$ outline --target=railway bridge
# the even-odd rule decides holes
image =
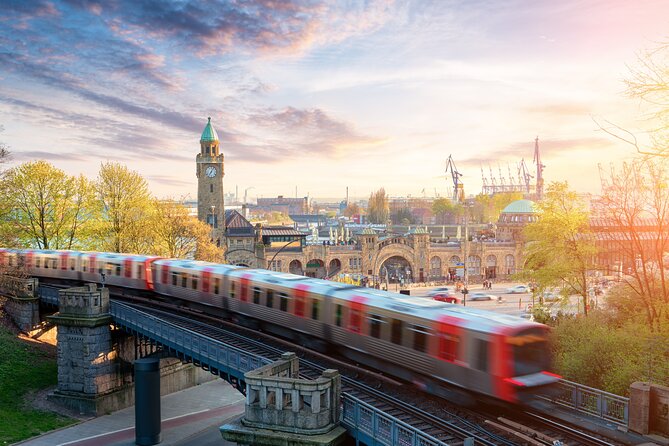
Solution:
[[[35,279],[23,279],[27,291],[23,296],[11,300],[9,308],[24,329],[39,322],[39,307],[60,308],[60,312],[49,319],[58,326],[59,358],[59,376],[57,397],[90,412],[113,410],[133,403],[132,392],[128,392],[131,361],[143,356],[160,354],[174,359],[166,366],[173,371],[184,363],[192,364],[190,369],[181,371],[181,385],[186,381],[191,384],[215,376],[225,379],[248,397],[245,374],[270,363],[271,359],[227,344],[191,328],[184,328],[147,309],[108,299],[108,288],[99,288],[92,284],[77,288],[64,290],[38,285]],[[435,445],[446,444],[347,394],[342,394],[342,423],[352,437],[366,444],[394,444],[387,439],[410,436],[412,444]],[[629,412],[629,400],[600,391],[564,381],[562,396],[553,402],[569,408],[575,413],[585,413],[622,427],[634,430],[648,428],[648,411],[645,420]],[[197,374],[193,370],[193,366],[201,369]],[[169,374],[169,370],[163,373],[162,380]]]

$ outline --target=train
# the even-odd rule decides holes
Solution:
[[[550,392],[561,377],[551,371],[551,358],[547,326],[516,317],[433,300],[268,270],[190,260],[168,259],[155,256],[70,251],[0,248],[0,265],[24,267],[30,276],[50,279],[104,283],[109,286],[148,292],[163,299],[194,303],[217,314],[229,314],[249,325],[287,338],[308,346],[330,352],[334,350],[359,363],[412,383],[432,394],[452,398],[453,389],[515,404],[530,404],[538,394]]]

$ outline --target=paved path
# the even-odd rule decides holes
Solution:
[[[184,446],[189,445],[200,445],[203,431],[209,432],[209,436],[213,438],[212,433],[227,421],[244,413],[244,396],[223,380],[219,379],[201,385],[165,396],[161,398],[161,427],[162,441],[160,445]],[[135,410],[134,406],[103,416],[20,443],[21,446],[129,446],[135,444]],[[223,440],[219,432],[216,445],[233,445]]]

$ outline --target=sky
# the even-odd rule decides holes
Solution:
[[[668,40],[669,1],[663,0],[517,0],[313,1],[251,0],[243,1],[205,0],[194,2],[170,0],[4,0],[0,22],[0,139],[13,153],[9,167],[41,158],[70,174],[95,178],[102,162],[121,162],[145,177],[156,197],[197,198],[195,163],[200,135],[210,115],[225,156],[224,189],[250,197],[299,196],[344,198],[348,186],[350,197],[365,197],[382,186],[390,196],[451,196],[453,183],[445,171],[447,159],[452,156],[468,195],[481,192],[483,170],[486,177],[517,177],[517,165],[523,160],[533,170],[534,139],[538,136],[546,182],[567,180],[572,190],[599,193],[598,164],[619,163],[633,156],[635,149],[603,132],[596,123],[608,121],[642,134],[648,114],[639,100],[625,96],[625,82],[640,53]]]

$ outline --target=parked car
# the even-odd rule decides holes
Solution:
[[[428,290],[427,296],[431,297],[437,294],[448,293],[453,292],[453,291],[452,287],[437,287],[433,289],[429,291]]]
[[[545,291],[543,294],[543,299],[545,302],[558,301],[561,299],[561,295],[557,293],[552,291]]]
[[[443,293],[436,294],[432,296],[432,299],[439,301],[456,304],[460,304],[461,300],[458,296],[453,293],[445,292],[441,292]]]
[[[507,289],[506,292],[512,294],[518,294],[531,292],[528,286],[524,285],[517,285]]]
[[[467,295],[467,299],[471,301],[486,300],[497,300],[498,296],[482,292],[473,292]]]

